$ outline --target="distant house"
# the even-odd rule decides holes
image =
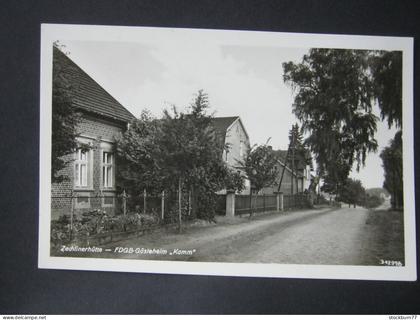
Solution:
[[[296,156],[293,171],[292,168],[292,163],[290,153],[288,157],[286,150],[273,150],[273,152],[277,158],[277,163],[276,167],[278,174],[275,184],[262,190],[262,193],[271,194],[278,191],[278,186],[281,179],[282,181],[280,191],[286,194],[292,194],[292,176],[293,178],[293,194],[304,192],[309,189],[313,177],[310,172],[313,170],[310,159],[310,155],[308,152],[304,155]],[[281,178],[282,174],[284,178]]]
[[[115,173],[118,165],[115,161],[114,150],[114,137],[127,129],[129,122],[135,117],[94,80],[79,67],[67,56],[54,46],[54,61],[59,64],[61,72],[69,74],[72,87],[71,97],[73,105],[82,115],[82,120],[78,127],[79,136],[76,140],[81,144],[91,146],[88,150],[80,148],[73,154],[67,156],[65,160],[70,160],[69,165],[59,173],[68,177],[67,181],[52,184],[52,206],[51,211],[53,219],[63,214],[69,214],[72,208],[77,213],[94,209],[101,209],[111,213],[115,212],[116,200],[116,192]],[[71,194],[77,196],[72,203]]]
[[[227,146],[221,155],[221,156],[228,166],[244,175],[243,167],[241,166],[240,161],[243,161],[250,147],[250,142],[248,134],[239,116],[234,116],[232,117],[216,117],[212,119],[212,124],[220,141],[223,145]],[[242,193],[249,193],[250,187],[249,181],[246,179],[246,188]]]

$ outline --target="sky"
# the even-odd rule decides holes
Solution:
[[[69,53],[69,57],[132,113],[137,117],[146,108],[157,117],[161,116],[163,110],[174,105],[182,111],[191,103],[200,88],[209,95],[210,111],[216,117],[229,116],[240,116],[249,135],[251,144],[263,144],[270,138],[269,144],[276,149],[287,149],[288,141],[288,133],[291,127],[297,120],[292,112],[293,90],[283,82],[282,63],[289,61],[300,62],[304,54],[308,52],[309,48],[295,48],[261,45],[227,44],[200,37],[181,41],[175,38],[169,38],[165,41],[155,42],[141,42],[75,41],[66,40],[60,42]],[[379,154],[396,132],[394,128],[389,129],[386,123],[379,122],[376,136],[379,146],[377,154],[369,154],[365,166],[358,173],[353,170],[351,177],[361,180],[366,188],[381,187],[383,183],[383,171]],[[379,110],[375,105],[375,111],[379,116]]]

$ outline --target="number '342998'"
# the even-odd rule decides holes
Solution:
[[[399,266],[397,267],[403,266],[402,262],[401,261],[393,260],[386,260],[380,259],[380,265],[393,266]]]

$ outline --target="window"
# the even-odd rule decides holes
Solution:
[[[244,142],[242,141],[240,141],[240,145],[239,148],[240,146],[239,150],[239,154],[241,158],[244,156]]]
[[[89,161],[89,151],[87,150],[83,150],[80,148],[76,150],[75,171],[75,180],[74,178],[75,183],[75,187],[82,188],[87,188],[88,186],[89,181],[88,177]]]
[[[102,157],[102,184],[103,188],[113,188],[114,186],[113,168],[114,164],[114,157],[113,153],[109,152],[103,152]]]

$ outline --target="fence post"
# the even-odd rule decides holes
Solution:
[[[164,220],[164,215],[165,199],[165,191],[162,191],[161,202],[161,218],[163,222]]]
[[[265,195],[263,192],[263,212],[267,211],[266,210],[266,206]]]
[[[226,216],[229,217],[234,217],[235,215],[235,192],[230,190],[228,190],[226,196]]]
[[[283,192],[279,192],[277,195],[278,206],[278,210],[280,211],[284,211],[284,196]]]
[[[146,210],[147,208],[146,204],[147,198],[147,193],[146,189],[144,189],[143,194],[143,214],[146,214]]]
[[[123,212],[124,216],[125,216],[127,212],[126,205],[126,201],[127,195],[125,190],[124,188],[122,196],[123,202]]]

